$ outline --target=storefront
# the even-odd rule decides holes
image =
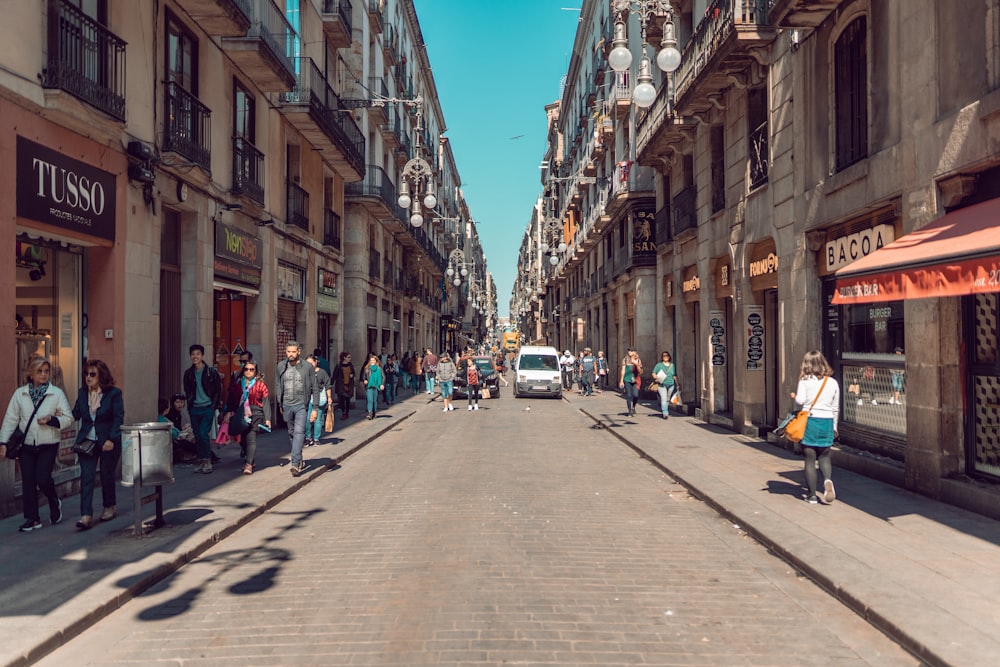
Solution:
[[[701,283],[697,265],[689,265],[682,270],[681,292],[684,304],[684,315],[687,323],[681,331],[681,346],[685,349],[693,350],[693,358],[678,368],[683,377],[687,378],[689,369],[693,371],[692,383],[685,381],[682,386],[691,390],[685,389],[682,393],[684,401],[694,407],[700,407],[701,393],[705,385],[703,381],[701,358],[703,358],[700,313]]]
[[[240,369],[239,358],[250,346],[247,335],[248,311],[251,303],[259,294],[261,279],[263,248],[261,239],[230,225],[215,221],[214,294],[214,337],[215,366],[227,383],[233,372]],[[258,359],[261,349],[251,350]]]
[[[306,294],[305,281],[305,268],[282,262],[278,262],[275,283],[277,299],[277,331],[275,359],[285,359],[285,347],[289,341],[297,341],[305,347],[307,342],[300,340],[298,317],[299,310],[304,303]],[[307,355],[312,350],[305,350]]]
[[[317,345],[323,352],[324,357],[331,360],[339,358],[340,346],[337,323],[341,308],[339,286],[339,276],[332,271],[322,268],[317,268]]]
[[[732,266],[728,255],[713,260],[714,292],[717,306],[709,310],[709,351],[713,386],[712,391],[714,403],[713,413],[719,415],[731,415],[733,406],[731,400],[733,389],[733,365],[730,357],[732,349],[731,341],[733,304]]]
[[[764,398],[764,424],[768,426],[775,425],[788,406],[787,391],[782,384],[787,379],[779,377],[778,338],[779,307],[778,290],[779,259],[775,242],[771,237],[751,245],[747,258],[747,279],[750,289],[750,300],[744,307],[748,332],[747,386],[759,386],[761,375],[763,380],[762,394]],[[790,368],[797,369],[799,364],[797,359],[790,364]],[[763,359],[755,358],[762,353]]]

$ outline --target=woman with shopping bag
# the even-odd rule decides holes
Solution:
[[[814,505],[820,500],[827,504],[832,503],[836,497],[832,476],[831,448],[837,433],[840,398],[839,383],[832,377],[833,369],[820,351],[816,350],[806,353],[802,361],[797,389],[791,396],[799,407],[809,411],[801,443],[805,460],[805,478],[807,490],[806,500]],[[817,462],[824,480],[822,493],[817,494],[817,479],[816,470]]]

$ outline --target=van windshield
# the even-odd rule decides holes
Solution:
[[[522,354],[518,366],[519,370],[550,370],[555,372],[559,372],[558,362],[558,358],[550,355],[530,354]]]

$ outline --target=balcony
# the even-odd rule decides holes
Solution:
[[[352,16],[353,8],[350,0],[323,0],[321,15],[324,32],[327,42],[331,48],[345,48],[351,46],[353,38]]]
[[[323,156],[346,181],[356,181],[363,177],[365,170],[364,166],[365,140],[360,130],[354,122],[348,110],[342,109],[340,100],[311,58],[296,58],[295,63],[299,76],[292,91],[281,95],[279,110],[286,118]]]
[[[772,25],[779,25],[785,28],[816,28],[842,4],[840,0],[771,0],[770,18]]]
[[[384,25],[384,19],[383,14],[386,3],[386,0],[367,0],[367,12],[373,33],[378,34],[382,32]]]
[[[696,187],[692,185],[680,191],[671,201],[672,225],[672,236],[676,241],[697,235]]]
[[[252,80],[257,87],[266,92],[281,92],[290,90],[294,85],[296,71],[290,53],[295,32],[282,11],[273,0],[247,0],[251,7],[251,25],[244,37],[222,37],[222,47],[238,68]]]
[[[760,70],[767,61],[766,48],[777,34],[767,14],[773,0],[713,0],[683,49],[680,67],[675,74],[672,104],[663,86],[653,106],[645,115],[637,128],[637,153],[643,162],[650,155],[660,155],[668,151],[669,144],[678,142],[684,129],[674,118],[700,114],[712,108],[735,80],[747,82],[756,78],[754,70]]]
[[[345,184],[344,189],[345,200],[349,202],[361,203],[377,217],[382,218],[396,218],[398,208],[396,190],[395,186],[382,167],[375,165],[367,165],[365,178],[361,181]]]
[[[335,212],[329,209],[325,209],[324,214],[324,222],[323,245],[332,247],[338,250],[342,249],[341,224],[341,216]]]
[[[162,148],[163,152],[172,152],[210,171],[211,161],[210,147],[211,143],[211,111],[194,96],[175,82],[166,82],[165,87],[165,123]]]
[[[251,0],[176,0],[178,5],[204,30],[213,37],[244,36],[251,26]]]
[[[233,140],[233,172],[232,193],[246,196],[260,204],[264,205],[264,154],[242,137],[236,136]]]
[[[411,147],[410,140],[405,135],[401,134],[399,136],[399,144],[394,150],[394,159],[397,167],[403,167],[410,158]]]
[[[48,62],[42,73],[42,87],[62,90],[121,121],[125,121],[125,42],[105,27],[90,18],[64,0],[48,0]]]
[[[392,108],[387,111],[387,121],[378,127],[380,131],[386,148],[390,150],[394,150],[400,146],[401,142],[401,121],[398,109]]]
[[[390,23],[386,28],[382,44],[384,61],[386,66],[390,67],[396,64],[400,58],[398,42],[398,34],[395,27]]]
[[[304,230],[308,233],[310,231],[308,214],[309,208],[309,193],[294,182],[287,182],[286,195],[286,223]]]
[[[632,100],[632,87],[630,83],[631,72],[625,71],[623,72],[614,72],[614,81],[611,86],[610,91],[610,98],[613,108],[613,115],[616,120],[627,119],[631,110]]]
[[[379,96],[385,99],[389,97],[389,91],[383,78],[378,76],[370,76],[368,80],[368,89],[373,96]],[[373,125],[381,125],[387,121],[387,106],[384,104],[373,104],[369,107],[369,118]]]
[[[625,162],[617,164],[610,185],[610,194],[606,208],[606,213],[612,217],[629,202],[633,202],[637,199],[655,198],[655,171],[651,168],[642,167],[632,162]]]

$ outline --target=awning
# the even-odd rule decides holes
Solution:
[[[857,304],[919,298],[930,298],[1000,292],[1000,199],[994,199],[949,213],[932,223],[901,238],[837,271],[836,289],[833,304]]]
[[[213,287],[215,290],[232,291],[240,293],[249,296],[256,297],[260,295],[260,291],[252,286],[216,279],[213,282]]]

